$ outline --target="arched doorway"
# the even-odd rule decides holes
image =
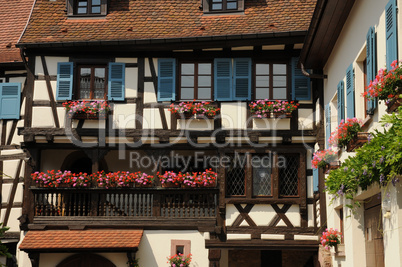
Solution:
[[[55,267],[116,267],[112,262],[105,258],[99,255],[93,254],[77,254],[69,257],[64,260]]]

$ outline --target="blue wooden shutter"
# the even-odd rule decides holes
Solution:
[[[110,62],[109,65],[108,86],[108,100],[119,101],[124,101],[125,97],[125,64],[123,63],[114,63]]]
[[[375,79],[376,75],[376,40],[375,29],[374,27],[370,27],[366,37],[366,59],[367,77],[366,84],[369,85],[371,81]],[[373,114],[374,111],[377,105],[377,101],[378,100],[375,99],[371,100],[367,100],[367,105],[366,110],[367,114]]]
[[[326,129],[326,133],[325,135],[327,147],[329,147],[328,140],[331,134],[331,113],[330,104],[327,104],[325,107],[325,113]]]
[[[56,100],[70,100],[72,99],[73,79],[73,63],[71,62],[60,62],[58,63],[57,74],[57,83],[56,96]]]
[[[215,96],[215,100],[222,101],[232,100],[232,62],[230,58],[218,58],[214,60],[214,84]]]
[[[313,169],[313,192],[318,192],[319,188],[319,169],[317,168],[318,169]]]
[[[346,90],[347,94],[346,98],[347,104],[347,116],[348,118],[352,118],[355,117],[355,105],[354,86],[354,77],[353,64],[351,64],[348,68],[346,72]]]
[[[247,100],[251,99],[251,59],[249,58],[235,58],[234,61],[234,95],[233,99],[236,100]]]
[[[391,69],[391,63],[395,60],[397,59],[397,31],[396,26],[397,28],[396,21],[396,0],[390,0],[387,4],[385,9],[386,23],[386,66],[388,70]]]
[[[338,83],[337,92],[337,100],[338,118],[338,125],[344,118],[344,83],[345,82],[341,81]]]
[[[299,59],[300,58],[294,57],[291,62],[292,74],[292,99],[295,100],[310,100],[311,98],[311,93],[310,78],[304,76],[301,70],[302,69],[297,68],[297,64]]]
[[[21,84],[19,83],[0,83],[0,119],[19,119],[20,117],[20,108],[21,88]]]
[[[170,101],[175,100],[175,91],[176,85],[175,87],[176,77],[176,59],[158,59],[158,91],[157,95],[158,97],[158,101]]]

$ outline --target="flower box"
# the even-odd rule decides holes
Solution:
[[[351,139],[347,145],[346,150],[347,152],[351,152],[355,150],[354,149],[361,147],[363,144],[367,142],[369,137],[369,133],[367,132],[358,132],[356,136],[352,139]]]
[[[176,114],[176,119],[189,119],[194,118],[194,114],[190,113],[176,113],[175,116]]]
[[[338,244],[334,246],[334,256],[340,257],[344,257],[345,255],[345,245],[343,244]]]
[[[275,112],[273,114],[274,119],[275,118],[290,118],[292,117],[291,113]]]
[[[179,188],[183,186],[180,184],[168,182],[164,183],[161,184],[162,188]]]
[[[402,98],[396,98],[392,100],[387,104],[387,113],[391,113],[395,111],[398,107],[402,105]]]
[[[196,114],[195,117],[197,119],[201,119],[199,120],[206,119],[214,119],[215,117],[215,115],[201,114]]]
[[[91,113],[93,114],[88,113],[84,113],[80,112],[76,113],[70,113],[69,111],[68,116],[68,118],[73,119],[82,120],[80,119],[89,120],[104,120],[107,118],[107,114],[105,113]]]
[[[258,119],[270,118],[271,117],[271,113],[270,112],[268,113],[264,113],[260,115],[254,114],[251,115],[251,118]]]
[[[176,118],[179,119],[189,119],[194,117],[194,114],[199,115],[204,115],[208,118],[211,119],[215,117],[216,115],[220,110],[221,109],[211,105],[210,102],[204,102],[206,101],[199,102],[195,102],[195,100],[192,102],[182,102],[176,105],[175,104],[171,104],[169,110],[172,114],[176,114]]]

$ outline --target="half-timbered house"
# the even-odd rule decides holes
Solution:
[[[170,0],[151,1],[147,0],[37,0],[26,28],[18,44],[27,62],[27,89],[24,95],[24,119],[18,129],[27,158],[24,180],[24,198],[21,221],[24,237],[19,249],[28,254],[33,266],[64,266],[83,265],[121,266],[139,261],[140,266],[165,266],[168,256],[178,253],[192,254],[192,266],[293,266],[296,261],[302,266],[313,266],[317,259],[319,243],[318,230],[325,217],[325,199],[317,188],[322,186],[311,167],[310,161],[323,115],[320,75],[300,70],[298,60],[315,6],[314,0],[273,1],[269,0]],[[216,183],[211,186],[167,188],[162,176],[167,172],[202,172],[217,173]],[[102,173],[139,172],[155,176],[151,187],[132,186],[128,184],[102,185]],[[183,102],[200,103],[217,114],[200,114],[199,109],[190,115],[172,110]],[[67,112],[65,108],[75,101],[87,101],[83,105],[87,108],[97,100],[104,105],[90,115],[82,111]],[[76,180],[64,188],[63,173],[68,172],[94,174],[98,181]],[[273,110],[275,104],[291,101],[298,108],[289,115],[280,110]],[[54,171],[57,178],[51,187],[45,175],[49,171]],[[253,108],[258,100],[265,100],[264,114]]]
[[[0,187],[1,197],[0,222],[9,229],[1,240],[13,257],[8,259],[1,257],[0,262],[9,266],[16,266],[16,252],[17,244],[20,239],[20,231],[18,218],[22,215],[23,190],[22,189],[25,165],[25,154],[21,147],[22,138],[17,135],[17,127],[23,126],[23,113],[20,112],[22,104],[21,97],[24,93],[24,89],[26,84],[26,67],[20,54],[20,50],[15,46],[19,39],[27,23],[33,4],[33,0],[19,0],[15,1],[2,1],[1,5],[0,20],[0,25],[1,29],[0,34]]]

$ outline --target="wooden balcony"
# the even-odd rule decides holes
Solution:
[[[34,196],[33,210],[34,219],[31,228],[41,228],[55,226],[68,226],[73,225],[78,228],[88,226],[123,226],[146,227],[169,229],[191,229],[204,228],[213,229],[216,225],[218,198],[219,190],[214,188],[192,188],[188,189],[176,188],[86,188],[81,189],[75,188],[30,188]]]

